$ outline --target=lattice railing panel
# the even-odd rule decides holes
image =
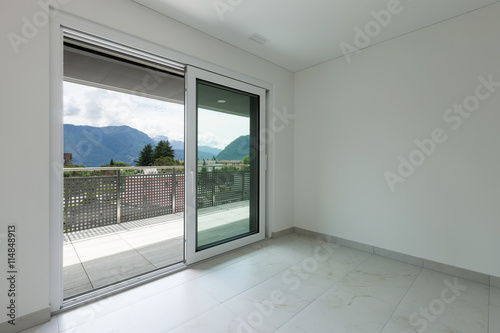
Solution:
[[[172,214],[172,174],[152,174],[150,175],[140,175],[122,176],[122,184],[120,197],[121,201],[120,209],[121,211],[121,222],[147,218],[163,215]]]
[[[197,191],[197,208],[204,208],[213,206],[213,193],[214,189],[213,182],[213,172],[199,172],[198,175],[196,193]]]
[[[242,182],[241,171],[217,171],[215,179],[216,192],[215,199],[215,205],[219,205],[233,202],[237,201],[241,201],[242,194]]]
[[[118,176],[74,177],[64,178],[64,231],[68,232],[82,230],[135,220],[182,212],[185,210],[185,174],[170,174],[130,175],[120,175],[120,186],[117,186]],[[197,202],[198,208],[203,208],[250,199],[250,171],[230,170],[230,171],[200,172],[198,176],[197,187]],[[121,202],[117,210],[117,201]],[[120,193],[118,198],[116,192]]]
[[[185,207],[185,178],[184,174],[175,174],[175,182],[176,180],[175,189],[175,213],[184,212]]]
[[[246,170],[248,171],[244,171],[244,191],[243,189],[244,195],[242,199],[243,200],[249,200],[250,196],[250,171]]]
[[[116,200],[116,177],[103,176],[105,177],[86,177],[64,178],[64,200],[63,207],[64,231],[69,232],[88,229],[117,223]]]

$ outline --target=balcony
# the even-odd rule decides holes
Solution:
[[[139,275],[182,262],[184,258],[184,195],[185,179],[181,167],[129,167],[125,168],[75,168],[65,169],[63,207],[64,224],[63,265],[65,299],[135,277]],[[229,237],[248,231],[248,223],[249,171],[244,168],[230,170],[218,170],[214,167],[199,168],[197,187],[198,229],[198,240],[200,244],[208,244],[222,235]]]

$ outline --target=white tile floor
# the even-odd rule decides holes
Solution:
[[[500,333],[500,289],[469,281],[379,256],[293,234],[277,239],[264,241],[209,260],[164,278],[83,307],[54,316],[50,322],[24,332],[48,333],[123,332],[268,332],[403,333],[417,332],[442,333]]]
[[[68,233],[64,234],[63,254],[64,298],[68,298],[161,268],[182,262],[184,257],[184,218],[183,213],[177,213],[86,230]],[[198,235],[199,245],[204,245],[249,232],[248,216],[249,208],[248,201],[239,202],[200,209],[198,221]]]

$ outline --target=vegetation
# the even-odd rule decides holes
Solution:
[[[101,165],[101,167],[130,167],[130,165],[124,162],[113,162],[113,159],[111,159],[111,162],[109,164],[105,165]]]
[[[82,177],[103,176],[111,176],[116,175],[117,171],[113,170],[90,170],[88,171],[64,171],[64,177]],[[101,165],[100,167],[130,167],[130,165],[124,162],[113,162],[113,159],[111,159],[110,163],[105,165]],[[129,175],[136,174],[139,172],[136,170],[122,170],[120,175]],[[64,164],[64,168],[85,168],[81,165],[69,164]]]
[[[241,136],[236,139],[226,146],[224,150],[219,153],[216,157],[217,160],[242,160],[243,156],[249,155],[250,145],[250,135]]]
[[[92,171],[64,171],[64,177],[89,177],[93,175]],[[71,163],[67,163],[69,164],[64,164],[64,168],[84,168],[84,166],[80,165],[73,164]]]
[[[109,126],[105,127],[77,126],[68,124],[64,124],[64,153],[73,153],[73,163],[87,167],[97,167],[104,164],[107,164],[111,156],[115,161],[122,161],[129,164],[133,164],[139,153],[144,146],[149,143],[155,145],[156,142],[145,133],[127,126]]]
[[[154,159],[153,156],[154,152],[153,145],[151,144],[146,144],[141,151],[137,160],[133,161],[139,166],[150,166],[154,163]]]
[[[157,158],[153,164],[155,166],[183,166],[185,163],[178,160],[174,160],[172,157],[168,157],[164,156],[164,157]],[[162,169],[158,170],[160,173],[165,172],[171,172],[172,169]],[[180,169],[176,169],[176,173],[183,173],[185,169],[178,168]]]
[[[129,167],[132,166],[124,162],[114,162],[112,158],[110,162],[110,163],[106,165],[101,165],[101,167]],[[102,171],[96,171],[95,170],[94,175],[105,175],[109,176],[116,175],[118,171],[112,170],[104,170]],[[139,172],[136,170],[121,170],[120,174],[123,175],[131,175],[136,174]]]
[[[164,158],[164,157],[171,158],[172,162],[174,159],[174,151],[168,140],[161,140],[154,149],[153,156],[154,163],[159,159]]]
[[[174,151],[168,140],[161,140],[154,148],[152,144],[146,144],[139,154],[139,158],[135,161],[138,166],[173,166],[184,165],[179,161],[174,159]]]

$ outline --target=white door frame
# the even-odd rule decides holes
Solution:
[[[266,202],[266,172],[267,158],[265,141],[260,133],[264,133],[266,121],[266,90],[234,79],[203,70],[199,68],[188,66],[185,79],[186,85],[186,95],[185,132],[186,141],[185,145],[187,153],[185,157],[186,163],[186,189],[185,218],[186,228],[185,232],[186,238],[186,263],[191,264],[240,247],[256,242],[265,238],[266,230],[266,210],[265,206]],[[196,124],[197,118],[197,101],[196,97],[197,83],[197,79],[200,79],[228,87],[254,94],[259,96],[259,137],[260,135],[259,157],[259,231],[254,234],[196,252],[196,175],[198,167],[197,160],[197,128]]]
[[[62,89],[63,73],[63,45],[64,29],[69,29],[132,47],[178,63],[200,68],[245,82],[256,87],[261,87],[266,90],[267,105],[260,106],[263,111],[272,104],[273,94],[273,84],[234,71],[154,43],[81,18],[59,10],[51,10],[50,35],[50,113],[49,117],[50,139],[50,146],[49,150],[51,165],[49,198],[50,196],[50,223],[49,227],[50,249],[50,291],[49,296],[51,311],[55,312],[60,310],[63,305],[63,270],[62,266],[63,250],[63,236],[61,232],[63,223],[62,201],[63,193],[63,181],[62,177],[63,159],[63,93]],[[266,215],[265,210],[265,187],[261,185],[261,199],[260,218],[264,221]],[[261,156],[261,166],[267,167],[267,155]],[[189,172],[186,172],[186,192],[190,190],[189,177]],[[270,235],[269,223],[265,227],[261,227],[260,230]],[[261,130],[265,128],[265,115],[261,115]],[[261,177],[265,177],[265,172],[261,172]],[[186,144],[188,144],[188,139],[186,135]]]

